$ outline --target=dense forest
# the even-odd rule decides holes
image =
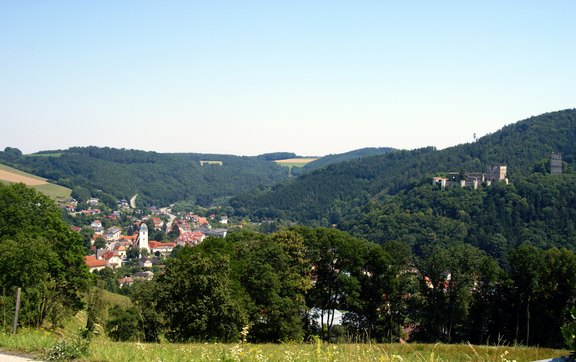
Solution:
[[[370,202],[355,214],[351,214],[339,224],[339,228],[376,242],[383,243],[390,240],[400,240],[412,246],[417,250],[423,245],[436,242],[447,244],[463,241],[481,248],[497,259],[505,256],[505,251],[526,242],[539,248],[564,247],[576,250],[576,174],[552,175],[535,174],[514,184],[495,183],[488,187],[470,188],[451,187],[444,190],[427,183],[404,190],[393,196],[385,195]]]
[[[287,170],[275,164],[256,157],[243,157],[228,155],[198,154],[189,153],[173,154],[165,154],[132,150],[92,147],[78,147],[60,151],[47,151],[32,155],[23,155],[17,150],[9,148],[0,153],[0,162],[11,166],[55,181],[59,184],[73,189],[73,196],[82,201],[92,196],[104,196],[109,199],[129,199],[138,193],[140,205],[151,205],[164,206],[178,201],[189,200],[203,206],[208,206],[241,192],[261,186],[268,186],[287,178]]]
[[[525,178],[535,172],[545,172],[551,152],[562,153],[566,172],[576,157],[576,110],[572,109],[539,115],[504,127],[498,131],[480,138],[477,142],[464,144],[441,150],[432,147],[409,151],[396,151],[377,156],[371,156],[330,165],[322,169],[307,173],[296,179],[277,185],[269,192],[259,194],[255,198],[253,194],[241,195],[230,201],[239,214],[249,214],[256,219],[281,218],[303,223],[327,226],[338,222],[340,218],[357,209],[363,207],[376,197],[384,194],[393,195],[415,184],[428,180],[433,176],[450,172],[464,173],[471,172],[486,172],[487,168],[500,165],[508,165],[508,176],[512,182]]]
[[[16,148],[6,147],[4,151],[0,151],[0,163],[43,177],[73,190],[73,196],[82,202],[92,196],[101,198],[112,207],[118,199],[129,199],[138,193],[140,205],[144,206],[157,205],[166,205],[185,200],[204,207],[226,204],[228,199],[240,193],[258,193],[288,178],[289,173],[287,169],[276,164],[272,161],[298,157],[295,153],[285,152],[266,153],[255,157],[212,154],[180,153],[163,153],[90,146],[92,147],[75,147],[65,150],[43,151],[30,155],[25,155]],[[320,158],[306,167],[294,169],[292,175],[301,174],[326,165],[371,154],[380,154],[392,150],[387,148],[370,148]]]

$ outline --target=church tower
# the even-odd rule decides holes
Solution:
[[[140,228],[138,238],[138,247],[141,249],[149,249],[148,240],[148,228],[146,224],[147,223],[142,222],[140,226]]]

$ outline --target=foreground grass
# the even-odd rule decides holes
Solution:
[[[539,348],[500,346],[485,346],[430,344],[331,344],[316,343],[302,344],[266,344],[262,345],[248,344],[171,344],[167,343],[155,344],[112,342],[102,336],[98,336],[91,342],[89,355],[80,360],[85,361],[136,361],[140,362],[177,361],[310,361],[314,362],[325,361],[424,361],[428,362],[439,361],[530,361],[567,355],[570,351]],[[45,355],[62,337],[48,331],[24,330],[14,336],[7,334],[0,334],[0,348],[5,350],[29,353],[38,357]]]
[[[337,345],[321,344],[300,344],[264,345],[242,344],[229,345],[225,344],[151,344],[115,343],[111,345],[107,343],[100,345],[96,342],[92,347],[92,354],[89,361],[114,361],[118,360],[135,361],[294,361],[409,361],[529,361],[551,357],[566,355],[567,351],[550,350],[534,348],[495,347],[458,345],[398,344],[341,344]]]

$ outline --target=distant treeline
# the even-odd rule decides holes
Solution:
[[[297,158],[298,157],[295,153],[287,152],[276,152],[274,153],[268,153],[257,156],[257,158],[268,161],[284,160],[285,159]]]

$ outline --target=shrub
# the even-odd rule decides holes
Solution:
[[[79,337],[74,338],[76,339],[70,340],[61,340],[56,343],[49,351],[45,357],[44,357],[46,361],[67,361],[76,359],[83,356],[87,355],[89,351],[90,340]]]
[[[114,341],[130,341],[139,340],[141,337],[140,326],[140,322],[137,311],[133,307],[123,308],[120,306],[116,305],[109,310],[109,318],[105,326],[107,335]]]

